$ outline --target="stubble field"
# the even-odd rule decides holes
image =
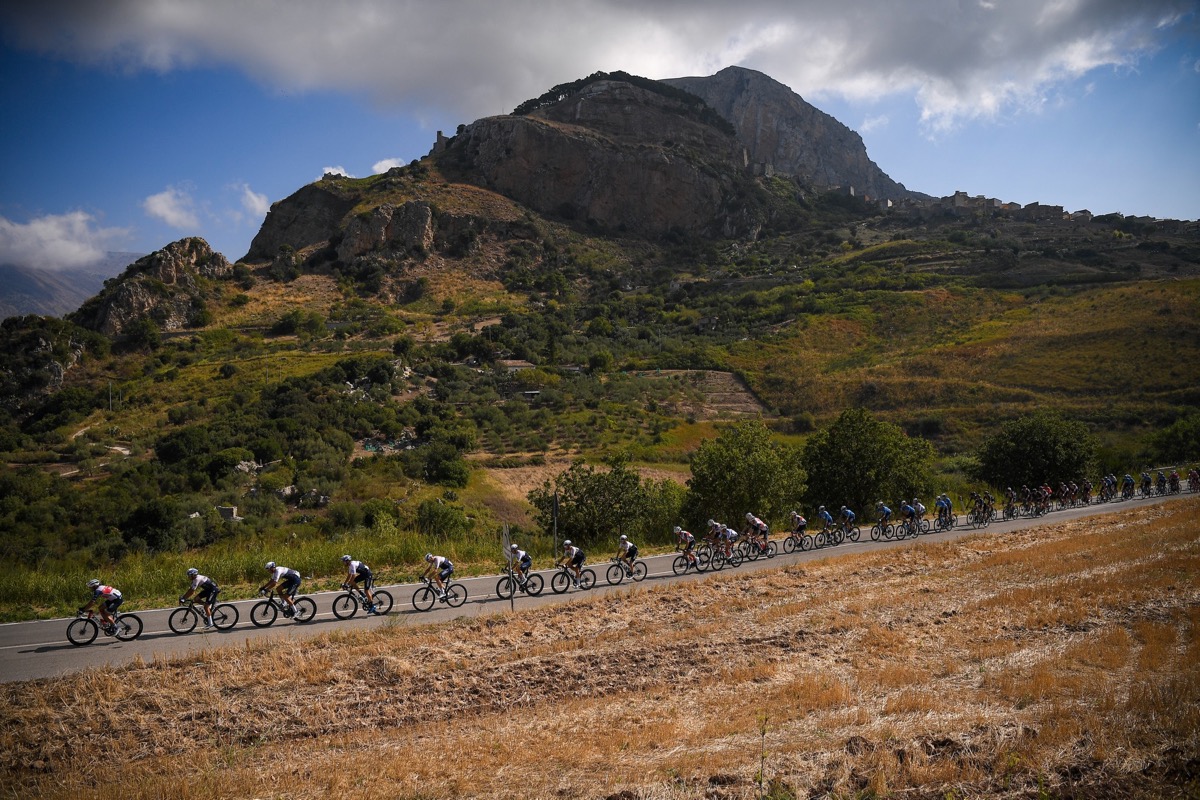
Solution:
[[[420,628],[403,624],[319,639],[213,651],[196,660],[99,669],[68,678],[4,685],[0,712],[0,788],[11,797],[232,798],[407,797],[566,798],[850,798],[1198,797],[1200,784],[1200,501],[1189,499],[1018,532],[848,556],[761,573],[725,573],[704,582],[663,586],[552,607]]]

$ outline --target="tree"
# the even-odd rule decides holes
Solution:
[[[1056,414],[1040,412],[1034,415],[1007,422],[981,445],[978,457],[979,465],[977,477],[995,487],[1002,487],[1083,480],[1096,463],[1097,443],[1084,423],[1064,419]]]
[[[1156,459],[1160,463],[1178,464],[1189,461],[1200,459],[1200,413],[1193,413],[1189,416],[1180,418],[1171,425],[1155,434],[1151,438],[1151,447]]]
[[[692,476],[688,483],[685,511],[688,521],[695,526],[708,517],[721,520],[739,528],[738,522],[748,511],[769,522],[781,522],[789,511],[797,504],[804,492],[806,474],[800,462],[798,449],[773,440],[765,425],[756,421],[737,423],[721,430],[716,438],[703,441],[692,459]]]
[[[927,440],[908,436],[901,428],[876,418],[865,408],[846,409],[831,425],[816,432],[805,443],[803,461],[808,471],[809,483],[805,498],[810,510],[822,504],[837,506],[845,505],[863,517],[873,511],[877,502],[894,503],[903,498],[911,498],[928,492],[935,448]]]
[[[647,496],[639,475],[629,467],[629,456],[622,454],[605,459],[606,469],[600,470],[580,460],[574,461],[568,469],[528,494],[528,499],[535,509],[535,517],[544,530],[550,531],[552,527],[554,499],[556,492],[559,500],[558,527],[561,536],[578,542],[591,543],[612,539],[621,534],[631,535],[643,531],[642,518],[646,510]]]

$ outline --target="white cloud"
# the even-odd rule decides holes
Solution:
[[[94,217],[82,210],[60,215],[48,215],[33,219],[26,223],[17,223],[0,216],[0,262],[24,267],[53,270],[85,266],[100,260],[109,249],[114,248],[130,236],[129,229],[98,227]]]
[[[270,203],[266,195],[254,192],[248,184],[240,184],[242,206],[251,216],[260,219],[264,218],[270,209]]]
[[[879,115],[865,118],[857,130],[861,133],[867,133],[888,127],[890,121],[888,115]]]
[[[398,158],[388,158],[376,162],[372,167],[373,174],[379,174],[396,167],[404,166],[406,162]]]
[[[187,190],[179,187],[169,187],[162,192],[147,197],[142,204],[144,211],[150,216],[160,220],[172,227],[180,229],[195,229],[199,227],[199,219],[196,213],[194,201]]]
[[[261,0],[257,1],[127,0],[45,0],[0,5],[0,21],[13,42],[72,60],[160,71],[203,65],[235,66],[267,85],[286,91],[331,90],[366,94],[383,106],[402,107],[418,119],[443,119],[450,113],[465,121],[507,110],[553,86],[601,70],[624,70],[654,78],[709,74],[732,63],[762,71],[806,96],[840,95],[852,99],[875,99],[895,94],[912,95],[930,129],[952,128],[965,119],[990,118],[1041,107],[1041,96],[1101,66],[1131,67],[1195,14],[1195,0],[1024,0],[960,2],[949,0],[743,0],[735,4],[720,0],[566,0],[554,3],[463,0],[453,3],[401,3],[390,0]]]
[[[343,166],[327,166],[322,169],[322,177],[326,174],[340,175],[351,178],[355,177],[348,172]]]

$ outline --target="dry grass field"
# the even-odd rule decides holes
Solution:
[[[154,663],[1,687],[0,788],[10,797],[219,798],[417,797],[556,798],[1123,798],[1200,797],[1200,502],[1189,500],[1007,534],[984,534],[945,544],[923,544],[758,573],[726,573],[702,583],[655,587],[553,607],[419,628],[402,616],[391,626],[316,640],[209,652],[195,661]]]

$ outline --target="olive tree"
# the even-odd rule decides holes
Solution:
[[[759,421],[737,422],[720,430],[716,438],[704,441],[693,456],[685,506],[687,522],[698,527],[708,517],[736,526],[748,511],[774,525],[781,524],[803,495],[806,477],[797,448],[773,439],[768,428]]]
[[[820,504],[836,507],[846,505],[861,517],[869,516],[878,501],[892,503],[929,492],[935,450],[930,442],[918,437],[909,437],[902,428],[874,417],[866,408],[846,409],[831,425],[816,432],[805,442],[803,461],[810,477],[805,498],[811,513]]]

